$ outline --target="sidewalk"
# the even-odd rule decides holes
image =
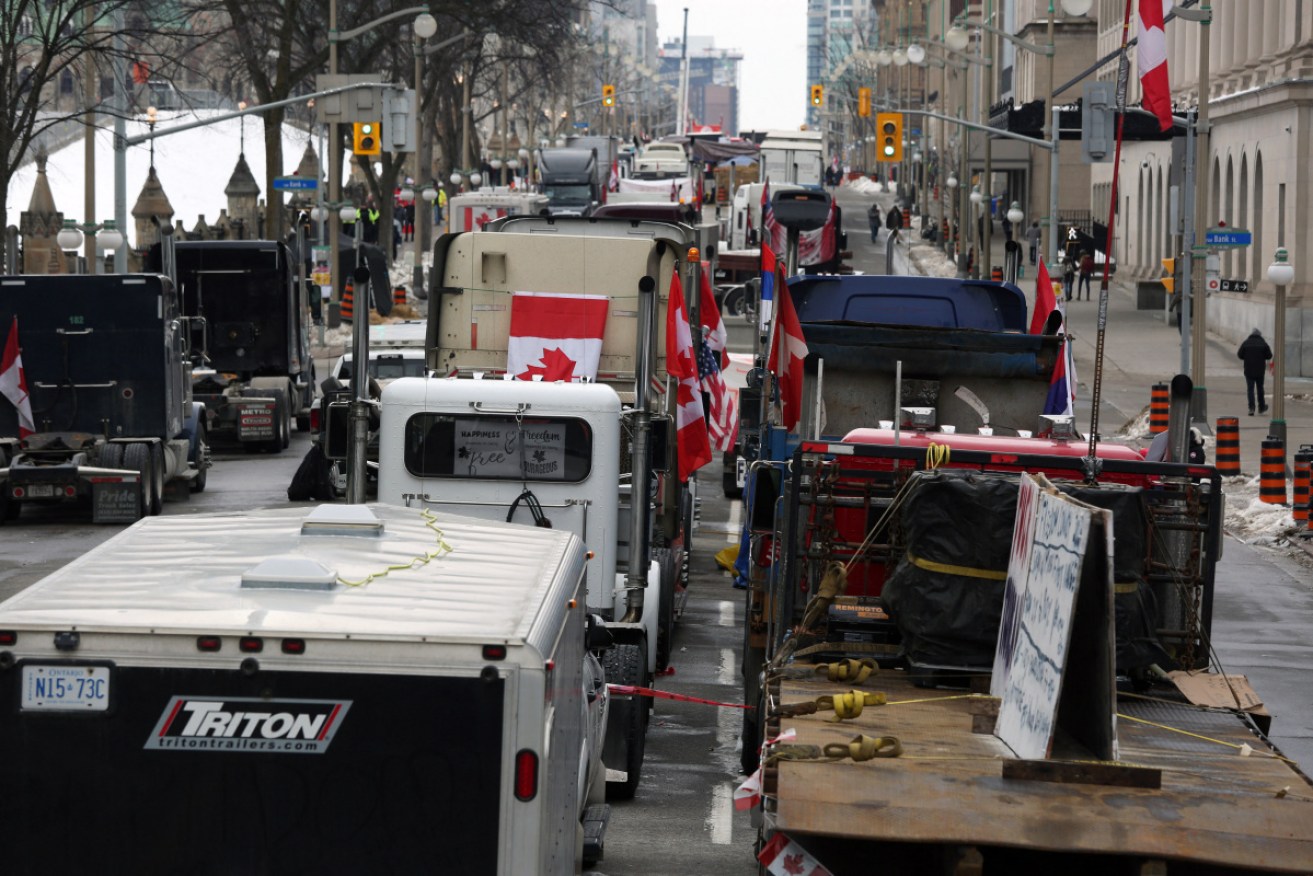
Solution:
[[[1180,370],[1180,333],[1165,318],[1162,310],[1137,310],[1134,284],[1114,277],[1109,285],[1099,423],[1102,436],[1140,439],[1147,444],[1147,415],[1153,383],[1169,383]],[[1249,476],[1258,474],[1262,440],[1267,437],[1272,411],[1272,382],[1270,374],[1265,386],[1270,410],[1264,415],[1247,416],[1246,384],[1235,344],[1209,333],[1205,354],[1209,459],[1213,459],[1211,434],[1219,417],[1239,418],[1242,472]],[[1077,426],[1084,433],[1088,431],[1091,417],[1098,335],[1099,286],[1093,282],[1090,299],[1065,303],[1069,332],[1072,336],[1077,378],[1076,405]],[[1304,444],[1313,445],[1313,378],[1285,377],[1285,417],[1287,429],[1287,460]],[[916,238],[911,241],[908,262],[915,273],[951,276],[955,270],[942,249]],[[1030,308],[1034,307],[1037,267],[1025,263],[1024,274],[1016,283],[1025,292]],[[991,239],[994,265],[1004,264],[1004,238],[997,225]],[[892,196],[882,195],[876,198],[886,210],[892,203]]]

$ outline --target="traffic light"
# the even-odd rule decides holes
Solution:
[[[602,87],[602,101],[604,106],[612,108],[615,104],[615,86],[611,84],[604,84]]]
[[[353,153],[357,155],[376,156],[381,154],[380,124],[376,122],[356,122],[353,126]]]
[[[1161,263],[1165,273],[1161,280],[1169,296],[1174,295],[1176,279],[1175,264],[1177,259],[1173,258],[1162,258]]]
[[[820,84],[813,84],[810,89],[810,101],[813,106],[818,107],[822,106],[824,98],[824,86]]]
[[[869,117],[871,113],[871,89],[868,87],[860,87],[858,90],[858,115],[861,117]]]
[[[901,113],[878,113],[876,124],[878,134],[877,147],[877,160],[883,162],[901,162],[903,155],[903,118]]]

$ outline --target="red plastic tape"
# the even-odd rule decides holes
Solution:
[[[751,709],[756,707],[741,704],[729,703],[674,693],[666,691],[643,687],[628,685],[608,684],[608,689],[611,694],[618,695],[645,696],[680,701],[697,703],[721,707],[741,709]]]

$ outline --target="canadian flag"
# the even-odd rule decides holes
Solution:
[[[495,219],[504,217],[506,213],[506,208],[481,206],[477,207],[468,206],[463,209],[464,231],[482,231],[487,224]]]
[[[18,325],[16,315],[12,322],[0,364],[0,394],[7,398],[17,410],[19,438],[25,438],[36,431],[22,364],[18,335]]]
[[[711,287],[709,263],[704,262],[701,274],[699,317],[704,327],[701,346],[698,356],[698,367],[701,386],[708,399],[708,428],[711,442],[715,449],[723,452],[733,449],[738,428],[738,392],[728,387],[722,373],[729,363],[727,348],[727,332]]]
[[[596,378],[608,310],[607,296],[528,292],[516,292],[512,297],[507,371],[518,378],[528,380],[536,377],[548,382]]]
[[[1166,14],[1171,10],[1174,0],[1138,0],[1138,15],[1137,65],[1143,93],[1143,107],[1157,116],[1162,131],[1170,130],[1173,123],[1167,60],[1167,44],[1164,31]]]
[[[781,832],[776,832],[758,854],[759,863],[773,876],[832,876],[831,872],[800,846]]]
[[[776,296],[776,318],[768,362],[768,370],[775,375],[778,387],[782,414],[781,425],[787,430],[792,431],[801,419],[804,364],[808,350],[784,275],[778,263],[775,282]]]
[[[677,408],[676,415],[679,479],[684,482],[697,469],[711,461],[712,455],[698,380],[698,370],[694,357],[690,324],[678,272],[672,274],[669,296],[666,336],[667,370],[677,381]]]

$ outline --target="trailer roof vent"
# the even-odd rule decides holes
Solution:
[[[380,537],[383,533],[383,522],[365,505],[351,504],[353,505],[321,505],[305,517],[302,526],[302,535],[318,535]]]
[[[334,588],[338,576],[336,572],[308,557],[296,555],[267,558],[242,574],[241,588],[326,591]]]

